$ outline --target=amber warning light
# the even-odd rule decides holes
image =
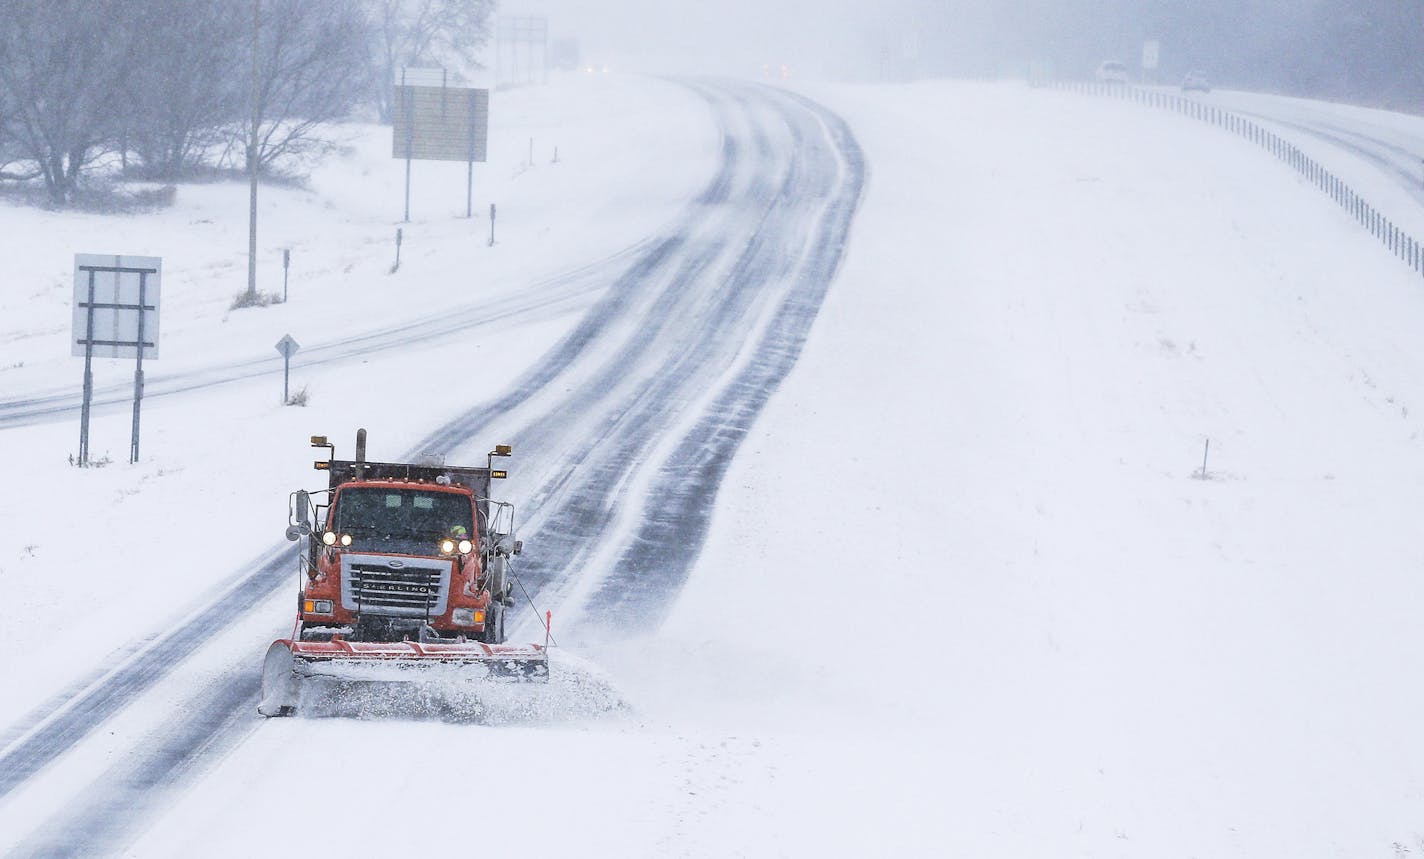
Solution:
[[[310,443],[313,448],[328,448],[328,459],[334,456],[334,447],[325,435],[312,435],[310,438]],[[315,470],[330,470],[330,461],[316,461],[313,466]]]

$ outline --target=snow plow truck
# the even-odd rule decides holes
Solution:
[[[366,461],[366,430],[357,432],[355,459],[339,461],[325,436],[312,436],[312,447],[328,449],[328,459],[315,462],[315,469],[328,472],[328,489],[318,492],[295,491],[290,497],[287,538],[305,543],[300,554],[296,625],[290,638],[273,642],[264,661],[260,714],[285,717],[298,711],[303,682],[310,678],[375,682],[419,680],[429,668],[460,679],[544,680],[548,677],[547,628],[545,645],[505,645],[505,615],[513,605],[510,561],[523,547],[514,537],[513,506],[490,498],[491,482],[508,474],[495,463],[512,452],[508,445],[496,446],[485,467],[448,466],[434,460],[417,464]]]

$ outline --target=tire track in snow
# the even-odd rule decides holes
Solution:
[[[1273,115],[1256,109],[1233,112],[1317,138],[1355,156],[1393,178],[1414,198],[1424,201],[1424,190],[1420,184],[1421,156],[1396,143],[1361,132],[1344,129],[1327,122]]]
[[[513,321],[538,321],[573,309],[606,284],[608,270],[640,259],[650,251],[646,240],[587,266],[565,272],[513,294],[488,301],[447,308],[426,317],[306,347],[292,361],[293,370],[367,358],[383,351],[427,346],[447,335],[501,326]],[[145,381],[145,399],[169,397],[283,373],[282,360],[263,357],[178,373],[149,375]],[[29,394],[23,397],[0,401],[0,428],[30,425],[73,418],[81,409],[81,396],[71,388]],[[92,406],[95,415],[131,408],[132,385],[121,383],[95,387]]]
[[[675,540],[704,531],[715,496],[715,485],[689,485],[690,502],[671,513],[665,497],[638,498],[636,492],[618,492],[636,471],[659,467],[673,481],[696,477],[683,471],[687,462],[650,463],[650,455],[676,423],[687,423],[688,392],[705,392],[736,367],[749,334],[756,336],[759,317],[791,308],[808,326],[816,308],[802,313],[796,287],[801,280],[817,280],[826,287],[835,270],[813,263],[819,247],[841,245],[845,232],[813,230],[814,224],[828,225],[820,213],[826,199],[859,198],[860,172],[840,170],[841,157],[814,112],[803,103],[778,94],[792,109],[783,108],[795,150],[802,154],[775,187],[764,188],[757,232],[738,255],[721,286],[715,312],[676,352],[662,351],[664,365],[646,378],[637,397],[619,417],[619,429],[578,474],[567,504],[553,505],[554,514],[536,530],[535,548],[519,567],[520,576],[579,598],[598,590],[592,601],[607,624],[582,616],[575,630],[581,634],[625,633],[648,627],[657,619],[645,609],[667,602],[680,586],[700,550],[700,539],[681,545],[681,552],[648,560],[637,538],[612,564],[605,560],[608,530],[625,543],[614,523],[621,515],[635,521],[651,510],[657,517],[685,516],[690,519]],[[765,401],[746,401],[740,395],[713,401],[704,407],[714,416],[699,422],[737,420],[743,434]],[[753,351],[758,356],[778,346],[763,339]],[[623,589],[642,595],[637,601],[616,594]],[[719,447],[712,456],[729,456],[735,448]],[[701,436],[694,427],[691,437],[701,446]]]
[[[701,552],[722,480],[732,459],[763,408],[795,364],[842,259],[866,177],[865,158],[844,120],[808,100],[799,101],[825,125],[843,160],[845,175],[829,204],[809,258],[798,273],[794,291],[780,307],[753,358],[717,396],[695,428],[681,440],[672,456],[661,464],[655,483],[646,500],[644,522],[594,599],[613,617],[636,620],[643,629],[660,624]]]

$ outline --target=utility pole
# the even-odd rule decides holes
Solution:
[[[257,295],[256,278],[257,212],[258,132],[259,110],[258,106],[259,88],[258,78],[260,15],[260,0],[253,0],[253,19],[251,73],[251,125],[248,146],[248,166],[250,177],[248,277],[247,296],[248,300],[255,300]]]

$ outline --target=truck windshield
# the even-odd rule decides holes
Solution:
[[[341,533],[381,540],[435,540],[451,535],[456,527],[464,529],[464,533],[473,534],[473,519],[470,499],[466,495],[413,489],[383,488],[350,488],[340,493],[334,510],[334,529]]]

